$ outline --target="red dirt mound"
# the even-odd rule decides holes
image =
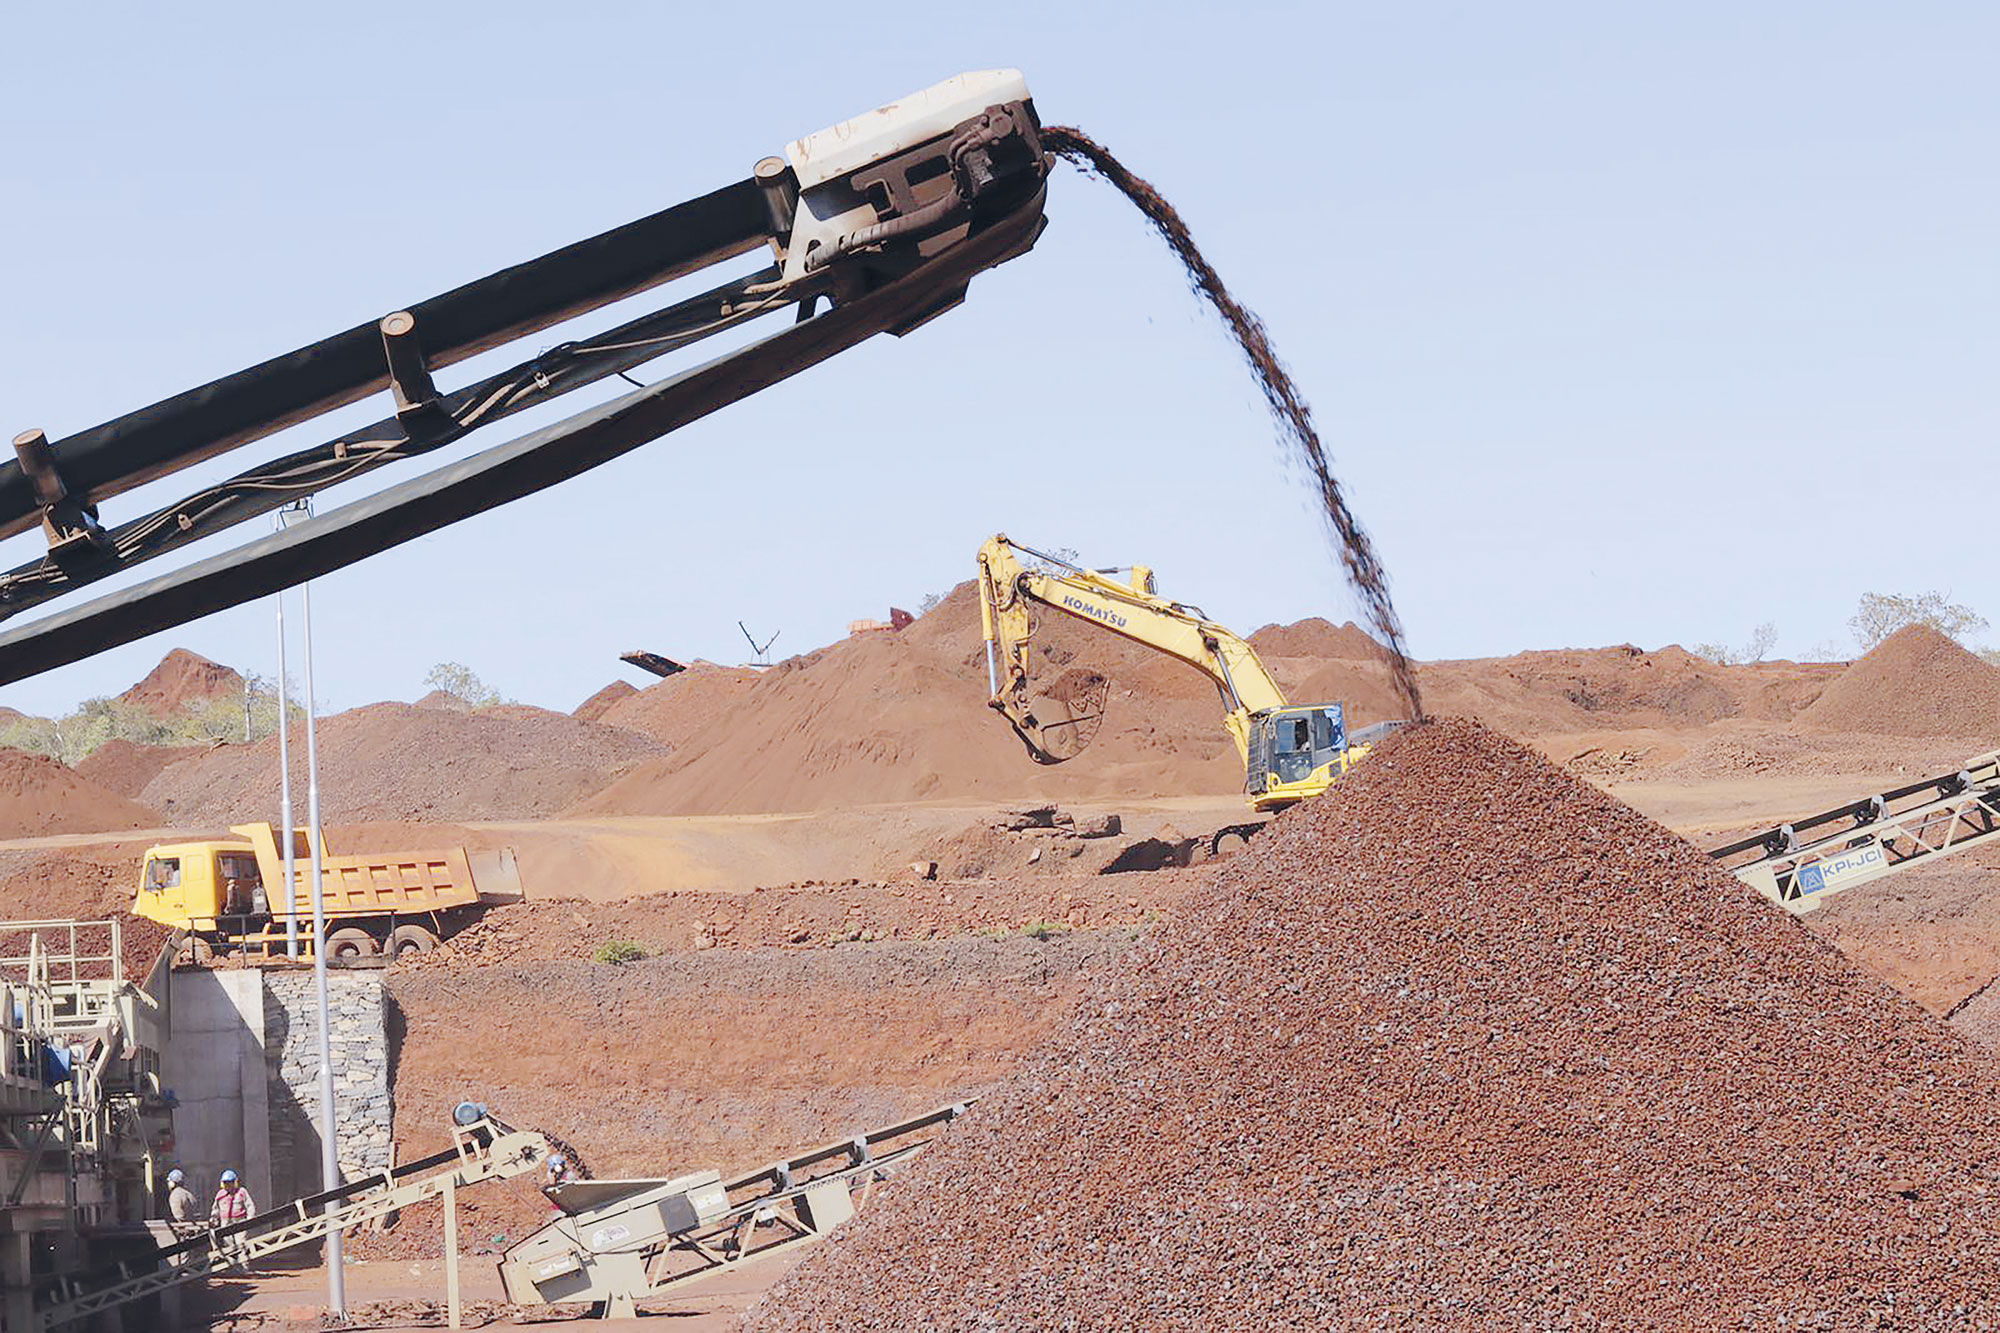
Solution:
[[[1285,625],[1273,624],[1262,627],[1249,635],[1248,640],[1261,657],[1304,657],[1374,661],[1385,660],[1383,647],[1351,620],[1337,627],[1324,618],[1314,617]]]
[[[571,715],[583,721],[599,721],[612,706],[639,692],[637,687],[623,680],[614,680],[593,694],[573,710]]]
[[[434,689],[415,701],[414,707],[459,712],[471,712],[473,706],[461,697],[441,689]]]
[[[383,702],[322,719],[318,730],[323,818],[329,823],[386,820],[444,821],[531,818],[555,813],[599,789],[662,748],[645,736],[535,708],[513,705],[463,712]],[[166,769],[145,788],[144,798],[182,824],[224,824],[265,817],[276,807],[279,778],[277,737],[270,737],[251,746],[226,746]],[[294,764],[303,764],[302,728],[291,738]],[[294,776],[295,801],[304,799],[302,771]]]
[[[749,1322],[755,1329],[1067,1327],[1151,1327],[1495,1327],[1950,1326],[2000,1301],[2000,1204],[1986,1164],[2000,1120],[2000,1075],[1956,1033],[1869,977],[1671,834],[1519,746],[1469,723],[1445,722],[1402,732],[1337,791],[1288,815],[1114,968],[1053,1042],[768,1295]]]
[[[1915,736],[1963,735],[1978,748],[1988,747],[2000,726],[2000,670],[1975,656],[1948,637],[1925,625],[1912,625],[1896,632],[1846,669],[1798,719],[1800,726],[1817,731],[1849,731]]]
[[[95,785],[53,758],[17,750],[0,749],[0,838],[23,838],[65,833],[99,832],[159,826],[163,821],[156,810]]]
[[[1348,726],[1353,730],[1375,722],[1401,717],[1402,705],[1386,663],[1346,659],[1331,662],[1319,667],[1289,689],[1289,698],[1298,703],[1343,703]]]
[[[1094,666],[1113,678],[1105,725],[1093,745],[1078,758],[1053,768],[1035,765],[1006,725],[989,712],[975,589],[969,582],[900,634],[861,634],[774,667],[746,682],[706,724],[684,735],[670,755],[646,765],[578,808],[580,814],[742,813],[823,809],[876,803],[975,798],[1225,794],[1241,789],[1242,768],[1224,730],[1214,687],[1202,674],[1135,645],[1052,618],[1037,633],[1043,669],[1052,675],[1073,664]],[[604,721],[627,725],[628,711],[676,688],[677,676],[608,711]]]
[[[148,839],[100,842],[81,848],[0,850],[0,920],[99,919],[128,908],[132,903],[138,880],[138,870]]]
[[[986,672],[975,588],[967,582],[899,635],[860,635],[756,674],[710,667],[664,681],[605,710],[604,722],[646,731],[672,750],[578,808],[584,814],[714,814],[823,809],[877,803],[935,800],[1223,795],[1241,789],[1241,764],[1226,736],[1215,687],[1202,673],[1157,653],[1057,615],[1043,615],[1036,633],[1039,675],[1050,680],[1071,667],[1093,668],[1112,679],[1104,727],[1090,749],[1064,765],[1035,767],[1006,726],[985,709]],[[1426,700],[1441,715],[1469,716],[1520,735],[1699,725],[1734,716],[1783,721],[1812,699],[1841,668],[1787,663],[1724,668],[1671,646],[1653,652],[1622,646],[1426,665],[1420,673]],[[1258,631],[1272,670],[1294,700],[1343,702],[1355,727],[1401,715],[1388,668],[1357,629],[1310,620]]]
[[[121,739],[114,739],[104,743],[76,765],[75,770],[79,775],[98,786],[121,796],[136,798],[151,781],[168,766],[199,756],[206,751],[202,746],[148,746]]]
[[[170,651],[146,677],[118,697],[121,702],[141,707],[155,717],[168,718],[183,712],[190,706],[221,698],[241,699],[245,688],[244,678],[234,670],[184,649],[177,648]]]
[[[625,685],[625,694],[607,706],[597,720],[646,734],[670,749],[677,749],[704,727],[719,720],[727,722],[758,679],[759,671],[696,661],[685,670],[640,690]]]
[[[1674,644],[1653,651],[1622,645],[1602,649],[1534,651],[1503,658],[1429,663],[1420,673],[1426,706],[1439,716],[1466,716],[1519,735],[1637,727],[1686,728],[1735,717],[1784,722],[1812,701],[1841,670],[1838,665],[1782,662],[1725,667],[1697,657]]]

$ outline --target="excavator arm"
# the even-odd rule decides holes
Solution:
[[[990,706],[1006,718],[1038,763],[1060,763],[1085,749],[1101,721],[1105,682],[1093,673],[1072,670],[1037,694],[1031,660],[1036,610],[1042,607],[1113,633],[1201,670],[1215,684],[1225,713],[1225,725],[1247,767],[1252,755],[1252,717],[1287,706],[1283,693],[1248,643],[1195,608],[1158,596],[1148,568],[1134,565],[1124,581],[1107,572],[1087,570],[1011,541],[1002,533],[984,543],[978,558],[982,621],[988,657]],[[1021,559],[1024,554],[1039,563],[1030,566]]]
[[[0,576],[0,620],[26,611],[324,489],[441,449],[490,424],[759,318],[794,311],[790,326],[536,431],[234,549],[0,634],[0,684],[15,681],[325,573],[572,477],[883,332],[903,335],[959,303],[972,276],[1028,251],[1041,233],[1048,166],[1032,101],[1018,71],[971,72],[790,144],[784,156],[761,159],[748,178],[54,442],[38,429],[15,436],[15,460],[0,465],[0,538],[41,526],[47,552]],[[604,332],[559,343],[454,390],[438,386],[433,373],[612,303],[764,249],[770,261]],[[113,520],[108,503],[140,485],[216,458],[336,409],[385,392],[391,413],[374,423],[239,469],[172,504]],[[565,536],[587,551],[594,524],[585,513]]]
[[[1149,568],[1133,565],[1122,580],[1112,571],[1093,571],[1015,543],[1000,533],[981,546],[978,579],[989,672],[989,704],[1004,717],[1038,763],[1053,764],[1075,757],[1091,742],[1102,723],[1110,682],[1099,673],[1074,667],[1038,687],[1032,660],[1037,611],[1048,610],[1112,633],[1196,668],[1215,684],[1224,712],[1225,726],[1244,764],[1246,797],[1258,812],[1271,813],[1323,792],[1369,751],[1372,741],[1402,723],[1384,721],[1350,738],[1343,704],[1291,704],[1249,643],[1196,608],[1158,595]],[[1248,832],[1256,824],[1225,831]]]

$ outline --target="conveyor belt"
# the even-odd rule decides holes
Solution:
[[[1976,757],[1955,771],[1930,777],[1774,827],[1712,850],[1711,857],[1727,865],[1741,879],[1796,915],[1812,911],[1826,897],[1924,862],[1951,855],[2000,836],[2000,750]],[[1833,824],[1845,826],[1806,840],[1800,834]]]
[[[43,522],[49,555],[0,575],[0,619],[17,613],[383,465],[429,453],[482,426],[766,314],[797,310],[793,327],[562,422],[284,532],[0,636],[0,683],[11,682],[300,582],[572,477],[883,332],[904,334],[960,302],[973,275],[1028,251],[1041,231],[1047,167],[1032,106],[1018,71],[967,73],[791,144],[787,159],[764,158],[752,178],[490,276],[53,443],[32,429],[15,437],[16,461],[0,463],[0,538]],[[635,293],[768,245],[778,261],[604,333],[558,345],[470,386],[440,392],[430,372]],[[323,444],[254,466],[156,511],[107,527],[99,506],[123,492],[386,389],[395,415]]]
[[[753,178],[734,184],[411,305],[430,366],[442,367],[733,256],[754,250],[768,241],[772,221],[764,192]],[[68,488],[97,502],[389,387],[380,331],[371,321],[55,442],[54,454]],[[0,462],[0,538],[27,530],[38,521],[39,505],[33,486],[17,461]]]
[[[822,1238],[869,1200],[874,1184],[908,1164],[969,1108],[970,1101],[944,1106],[905,1121],[861,1133],[724,1182],[714,1170],[668,1180],[579,1181],[549,1191],[564,1214],[509,1248],[499,1266],[508,1299],[520,1304],[585,1304],[615,1318],[635,1315],[637,1302]]]
[[[1007,221],[953,248],[901,279],[744,348],[510,442],[228,552],[65,612],[58,612],[0,635],[0,685],[20,680],[213,612],[270,594],[576,476],[860,343],[954,301],[974,273],[1027,250],[1042,230],[1040,190]]]
[[[551,1154],[550,1143],[539,1134],[514,1130],[486,1117],[469,1126],[455,1127],[455,1147],[333,1190],[298,1199],[233,1226],[211,1229],[148,1257],[145,1263],[131,1261],[63,1280],[47,1293],[41,1311],[44,1328],[57,1328],[219,1272],[248,1267],[278,1253],[444,1195],[447,1189],[526,1174],[538,1170]]]

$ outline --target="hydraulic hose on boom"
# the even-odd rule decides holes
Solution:
[[[766,315],[796,311],[791,326],[537,431],[209,559],[0,635],[0,685],[301,582],[572,477],[883,332],[902,335],[959,303],[972,276],[1028,251],[1041,233],[1048,166],[1031,97],[1016,70],[967,73],[789,145],[784,156],[761,159],[748,178],[56,441],[33,429],[15,436],[15,460],[0,464],[0,537],[42,526],[47,553],[0,575],[1,620],[331,486],[440,449],[496,421]],[[247,467],[172,504],[114,522],[106,505],[134,487],[232,452],[282,430],[386,390],[391,411],[373,424]],[[767,247],[771,261],[599,334],[559,343],[455,390],[439,387],[435,372],[630,296]]]
[[[997,535],[985,542],[978,555],[978,582],[989,675],[989,705],[1005,717],[1037,763],[1054,764],[1073,758],[1089,745],[1102,723],[1109,681],[1097,673],[1073,667],[1050,682],[1036,682],[1032,646],[1038,611],[1052,611],[1111,633],[1188,664],[1214,681],[1224,712],[1224,724],[1245,765],[1247,798],[1258,812],[1276,812],[1324,791],[1369,751],[1371,741],[1400,723],[1379,724],[1350,739],[1342,703],[1292,705],[1249,643],[1196,608],[1159,596],[1149,567],[1134,565],[1123,580],[1112,571],[1092,571]]]

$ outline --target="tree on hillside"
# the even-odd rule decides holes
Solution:
[[[488,686],[468,667],[452,661],[435,665],[422,682],[427,688],[444,692],[475,708],[489,706],[505,702],[500,693]]]
[[[1693,654],[1721,665],[1752,664],[1762,661],[1776,642],[1775,623],[1767,621],[1756,626],[1750,640],[1741,651],[1733,650],[1720,643],[1699,643],[1691,649]]]
[[[1071,567],[1081,567],[1081,555],[1074,547],[1055,547],[1046,558],[1033,554],[1026,563],[1029,569],[1050,573],[1066,573]]]
[[[1856,613],[1848,622],[1863,653],[1868,652],[1897,631],[1912,625],[1926,625],[1944,635],[1962,643],[1965,635],[1987,628],[1988,622],[1968,607],[1946,601],[1943,594],[1932,591],[1914,595],[1888,595],[1870,592],[1862,596]]]

